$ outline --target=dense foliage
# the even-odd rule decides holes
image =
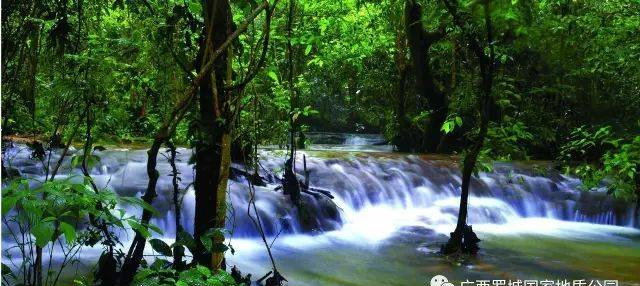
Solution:
[[[128,140],[148,137],[155,130],[185,87],[192,69],[202,22],[200,2],[163,2],[142,4],[106,1],[49,3],[10,1],[3,4],[3,134],[53,134],[74,123],[73,113],[83,113],[82,98],[88,96],[96,111],[95,136],[104,140]],[[491,129],[492,151],[497,157],[554,159],[574,129],[584,125],[612,125],[616,134],[638,133],[638,126],[630,118],[640,117],[638,92],[640,51],[638,3],[634,1],[497,1],[493,7],[499,63],[495,94],[497,107],[493,115],[496,122]],[[399,134],[399,117],[407,117],[411,133],[423,135],[431,110],[426,109],[429,95],[416,94],[411,73],[408,77],[407,96],[398,98],[399,71],[411,65],[403,19],[404,2],[395,0],[369,2],[355,1],[301,1],[295,5],[290,38],[287,29],[287,3],[280,5],[273,20],[266,67],[244,90],[243,106],[236,136],[255,143],[285,143],[288,129],[288,112],[294,112],[305,130],[385,133],[391,141]],[[449,120],[443,130],[450,131],[447,151],[460,149],[472,128],[474,118],[475,76],[465,43],[439,3],[423,3],[422,24],[426,30],[444,29],[444,36],[430,47],[430,68],[437,87],[447,96],[449,104]],[[263,30],[260,17],[236,44],[237,67],[252,65]],[[288,91],[287,43],[291,41],[294,94]],[[192,136],[187,123],[182,123],[177,132],[178,142],[187,143]],[[250,11],[251,5],[237,1],[234,17],[238,22]],[[509,146],[515,139],[519,147]]]
[[[17,244],[14,248],[4,253],[3,274],[4,282],[11,281],[16,284],[27,285],[34,283],[36,278],[28,273],[34,273],[35,262],[38,258],[36,247],[58,252],[64,258],[57,265],[50,260],[47,265],[43,285],[57,285],[64,268],[70,268],[79,263],[77,255],[85,247],[101,246],[106,250],[121,245],[115,232],[126,230],[125,224],[132,229],[142,229],[137,217],[125,214],[125,210],[118,208],[118,203],[122,203],[151,208],[138,198],[120,197],[110,191],[95,192],[88,181],[91,178],[76,180],[68,179],[44,182],[40,186],[32,188],[26,179],[14,180],[2,189],[2,226]],[[158,233],[163,233],[159,228],[152,227]],[[15,271],[11,271],[9,265],[13,266]]]
[[[232,277],[228,273],[221,270],[214,274],[212,274],[211,270],[202,266],[198,266],[196,267],[182,272],[178,272],[172,269],[162,269],[157,267],[153,268],[145,269],[139,272],[134,279],[133,285],[139,286],[156,285],[165,286],[170,286],[174,285],[179,286],[201,286],[231,286],[238,285]]]
[[[149,224],[158,173],[153,158],[148,161],[149,188],[142,199],[123,199],[143,209],[142,222],[114,210],[120,199],[110,192],[101,192],[92,182],[86,168],[97,159],[90,154],[94,144],[141,144],[157,155],[160,146],[178,144],[196,148],[196,207],[212,226],[196,223],[196,233],[170,246],[159,240],[149,240],[154,250],[180,261],[171,265],[152,265],[127,278],[137,285],[234,285],[226,273],[217,271],[227,247],[224,242],[225,193],[231,159],[248,162],[260,144],[304,147],[305,131],[380,133],[399,151],[465,154],[469,174],[489,160],[555,160],[561,168],[584,179],[586,189],[604,187],[617,196],[640,203],[640,29],[640,2],[636,0],[522,0],[448,1],[397,0],[167,1],[80,0],[36,1],[9,0],[2,3],[2,135],[40,139],[42,152],[74,143],[83,146],[84,154],[72,159],[73,166],[85,169],[80,183],[73,179],[45,181],[35,187],[22,180],[6,182],[3,188],[3,219],[24,233],[22,247],[35,246],[14,269],[21,269],[23,284],[42,285],[42,279],[25,274],[41,272],[42,248],[58,245],[70,256],[83,245],[102,245],[109,255],[135,273],[142,261],[143,250],[155,227]],[[115,242],[108,234],[121,228],[133,229],[137,237],[123,263],[124,253],[114,253]],[[194,254],[194,263],[213,265],[187,266],[182,260],[185,246]],[[60,272],[46,272],[44,284],[55,285]],[[202,190],[217,192],[201,203]]]
[[[47,3],[4,2],[3,29],[3,122],[5,134],[56,133],[56,125],[74,124],[70,114],[59,114],[61,110],[82,110],[78,100],[89,93],[95,106],[100,108],[96,123],[101,139],[123,139],[149,136],[175,101],[176,95],[183,88],[196,53],[202,6],[197,2],[149,2],[149,7],[142,4],[100,1]],[[492,12],[496,23],[499,70],[496,95],[498,121],[494,135],[518,129],[531,133],[536,140],[521,136],[527,155],[551,159],[574,129],[584,125],[611,124],[619,133],[638,130],[637,124],[627,118],[639,118],[638,62],[640,58],[638,2],[633,1],[513,1],[497,2]],[[293,19],[291,41],[293,52],[296,109],[306,126],[317,131],[383,132],[392,138],[397,130],[396,98],[399,66],[393,58],[410,58],[403,40],[403,1],[299,1]],[[245,90],[245,104],[259,108],[259,119],[254,119],[250,107],[243,110],[241,130],[248,133],[252,122],[275,142],[284,141],[290,100],[287,88],[287,17],[275,17],[272,25],[267,67]],[[424,4],[422,25],[429,30],[446,27],[446,35],[431,47],[431,68],[437,84],[449,98],[451,118],[473,119],[474,75],[458,31],[452,26],[441,6],[430,2]],[[238,66],[248,65],[262,32],[260,18],[237,44]],[[407,96],[406,115],[418,133],[431,111],[421,109],[428,96]],[[251,6],[239,2],[235,19],[240,20]],[[190,137],[185,125],[177,133],[183,144]],[[275,12],[283,16],[287,9],[286,2]],[[456,139],[464,141],[464,124]]]

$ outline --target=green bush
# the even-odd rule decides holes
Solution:
[[[220,270],[213,274],[207,267],[199,265],[183,271],[179,271],[165,268],[167,264],[165,260],[158,260],[149,267],[139,271],[134,278],[132,285],[137,286],[223,286],[231,286],[238,285],[228,272]]]

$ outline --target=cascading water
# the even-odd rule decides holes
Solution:
[[[289,199],[276,189],[284,162],[284,154],[272,151],[262,151],[260,155],[260,175],[266,179],[267,187],[255,186],[256,205],[266,234],[272,239],[278,236],[278,244],[287,247],[310,249],[315,246],[332,247],[336,241],[376,245],[400,234],[407,229],[419,227],[424,233],[447,234],[455,227],[459,201],[460,175],[456,162],[452,157],[405,155],[380,152],[300,151],[297,156],[296,171],[302,173],[302,154],[306,155],[311,187],[328,191],[335,197],[332,201],[323,195],[303,194],[303,213],[292,207]],[[468,223],[481,231],[492,233],[545,232],[564,231],[565,222],[589,222],[582,229],[593,229],[592,224],[626,226],[637,226],[632,204],[613,199],[604,192],[586,192],[579,190],[580,180],[561,175],[552,169],[548,163],[529,164],[497,163],[493,172],[483,173],[472,181]],[[99,187],[107,187],[122,196],[141,196],[147,185],[146,150],[115,149],[94,153],[101,158],[99,165],[90,170]],[[230,209],[227,228],[232,229],[235,247],[249,253],[262,249],[255,226],[247,214],[250,190],[247,180],[240,174],[229,180]],[[158,170],[161,175],[157,185],[158,195],[153,204],[161,214],[151,221],[164,230],[165,239],[173,239],[175,232],[170,166],[161,154],[158,159]],[[179,147],[177,165],[182,178],[181,188],[186,188],[182,203],[182,224],[190,233],[193,229],[194,194],[190,184],[193,179],[193,168],[188,163],[192,150]],[[18,145],[5,151],[5,164],[11,169],[35,181],[43,179],[42,165],[29,158],[29,149]],[[80,173],[69,168],[69,155],[59,177]],[[244,264],[251,271],[263,271],[264,260],[260,266]],[[614,230],[637,235],[636,229],[621,228]],[[140,210],[130,209],[130,214],[139,214]],[[52,163],[60,156],[54,151]],[[234,169],[245,169],[240,165],[234,165]]]
[[[306,138],[310,140],[312,144],[307,148],[313,150],[342,150],[377,151],[391,151],[393,150],[392,146],[387,145],[387,141],[381,134],[352,134],[338,133],[316,132],[307,132],[305,134]]]
[[[284,158],[265,151],[261,155],[261,174],[270,183],[265,187],[255,186],[256,205],[267,234],[334,230],[366,213],[405,212],[423,213],[422,218],[429,225],[454,225],[457,214],[460,182],[459,170],[451,157],[424,157],[377,153],[361,153],[352,157],[345,153],[334,153],[334,158],[315,157],[312,152],[306,156],[311,186],[330,191],[335,197],[334,201],[339,209],[339,215],[326,197],[305,195],[306,207],[314,209],[315,222],[301,222],[300,215],[281,192],[273,191],[278,186],[277,175],[283,164]],[[532,217],[627,226],[634,226],[633,209],[631,205],[608,198],[605,193],[579,191],[580,181],[551,171],[546,163],[534,167],[515,164],[497,163],[494,172],[481,174],[479,179],[473,179],[469,219],[470,224],[490,223],[499,224],[515,219]],[[108,187],[120,195],[141,196],[147,185],[146,164],[146,152],[142,150],[111,150],[95,153],[101,157],[100,165],[93,168],[91,173],[98,186]],[[254,226],[247,214],[249,195],[248,182],[241,176],[237,176],[229,182],[231,209],[229,224],[237,238],[257,236]],[[158,159],[158,170],[161,175],[157,189],[159,195],[153,203],[161,215],[151,221],[164,229],[166,236],[173,237],[175,233],[170,167],[161,154]],[[15,168],[23,175],[39,181],[44,176],[41,165],[29,158],[29,150],[19,146],[6,151],[8,166]],[[181,187],[186,188],[193,179],[193,167],[187,163],[192,151],[181,147],[178,151],[177,166],[182,178]],[[188,231],[192,231],[194,203],[193,190],[189,186],[183,198],[182,223]],[[63,176],[79,172],[79,170],[69,170],[68,161]],[[296,166],[299,173],[303,163],[300,152]],[[240,170],[244,166],[233,165]]]

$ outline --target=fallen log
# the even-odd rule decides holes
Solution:
[[[250,182],[255,186],[260,186],[265,187],[266,185],[266,179],[258,174],[257,172],[251,173],[249,172],[232,166],[231,168],[230,166],[230,171],[229,178],[233,180],[237,180],[242,177],[243,177]]]
[[[330,191],[323,189],[312,187],[306,187],[308,188],[303,188],[302,192],[310,194],[317,198],[319,197],[317,196],[323,195],[331,199],[333,199],[335,198],[331,193]]]

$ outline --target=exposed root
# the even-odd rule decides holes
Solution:
[[[471,225],[465,225],[461,228],[457,228],[453,233],[452,231],[450,238],[446,244],[441,247],[441,254],[449,256],[450,255],[457,255],[462,254],[471,255],[475,255],[479,252],[479,248],[478,243],[481,241],[473,231]]]

